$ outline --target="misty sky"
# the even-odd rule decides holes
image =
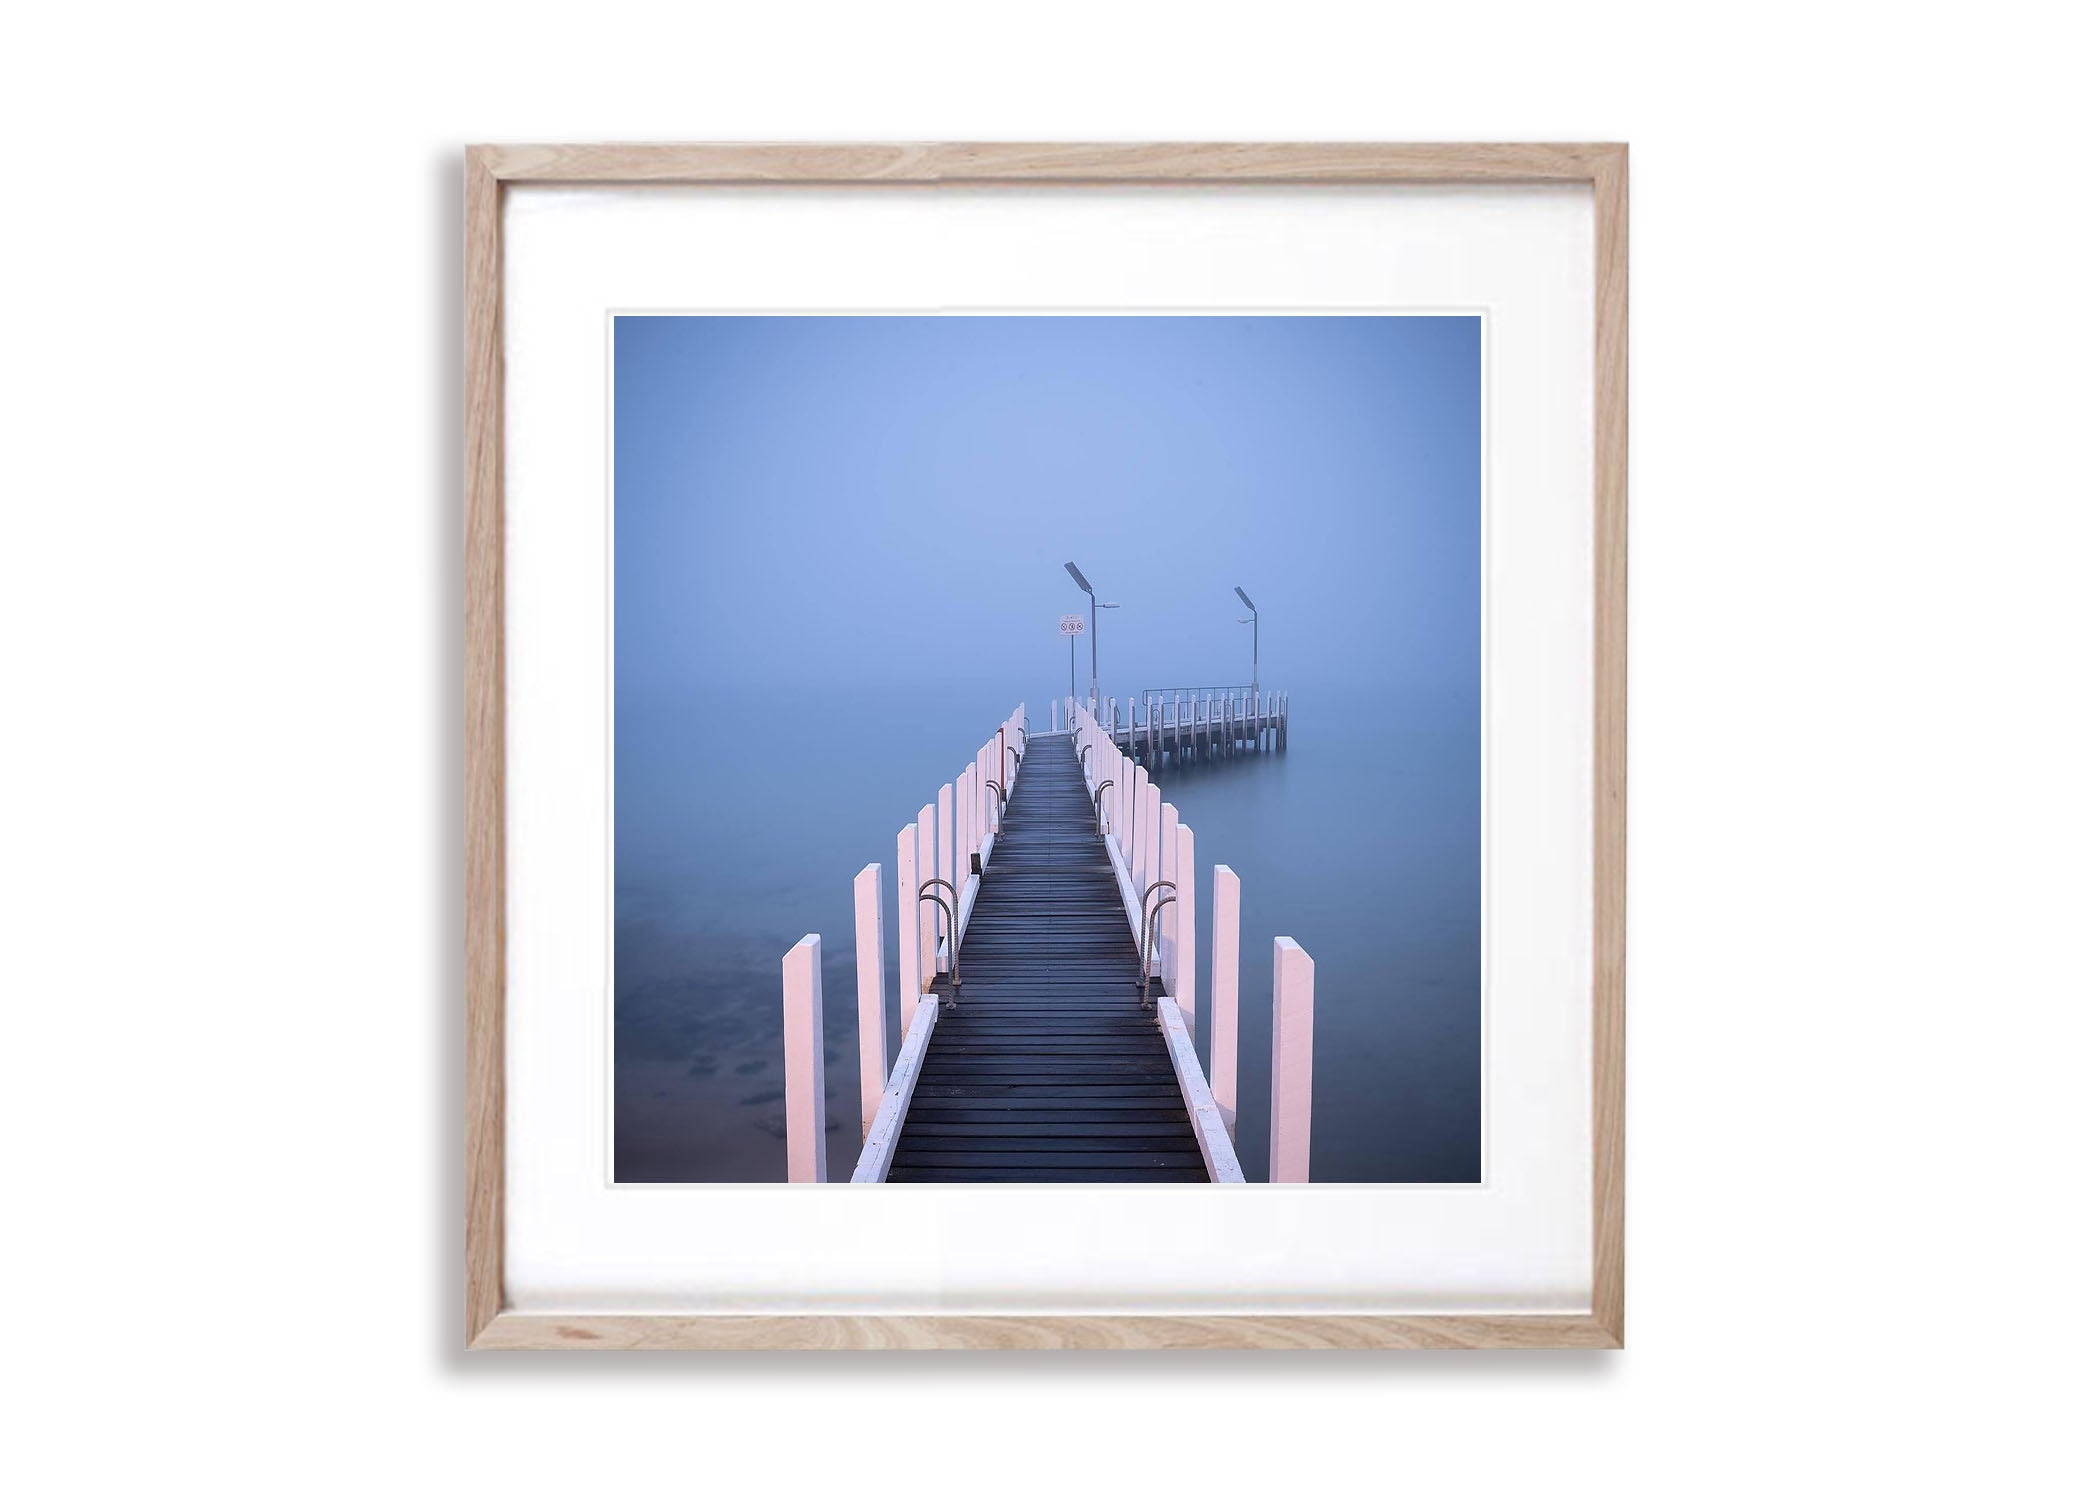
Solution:
[[[1243,585],[1262,611],[1262,683],[1477,688],[1479,647],[1480,325],[1476,317],[619,317],[616,321],[616,672],[619,689],[985,685],[1038,704],[1063,691],[1068,661],[1056,618],[1087,603],[1061,566],[1073,558],[1116,612],[1100,616],[1103,691],[1246,682],[1251,642],[1232,586]]]

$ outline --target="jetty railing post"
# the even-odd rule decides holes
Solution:
[[[1193,1042],[1197,1001],[1196,978],[1196,872],[1192,827],[1181,823],[1176,830],[1175,876],[1178,898],[1174,904],[1176,937],[1171,984],[1182,1014],[1185,1027]]]
[[[936,873],[950,884],[950,900],[956,903],[954,921],[959,924],[959,893],[962,886],[956,876],[957,850],[960,841],[957,836],[955,788],[944,782],[936,793],[938,836],[938,847]],[[951,930],[949,940],[952,949],[959,941],[959,932]],[[951,951],[951,969],[954,956]]]
[[[889,1059],[889,1042],[885,1004],[885,962],[880,863],[871,862],[858,873],[853,882],[858,1035],[859,1039],[863,1141],[871,1127],[885,1090]]]
[[[1179,932],[1178,921],[1180,905],[1177,886],[1177,901],[1160,920],[1156,941],[1156,956],[1165,993],[1173,995]],[[1158,873],[1153,880],[1176,881],[1178,810],[1172,803],[1161,802],[1159,810]]]
[[[1128,842],[1125,812],[1128,791],[1132,783],[1135,764],[1130,757],[1119,752],[1115,759],[1115,785],[1109,797],[1110,808],[1109,829],[1116,839],[1118,848],[1127,851]]]
[[[1238,1020],[1240,940],[1240,882],[1235,872],[1225,864],[1215,865],[1212,905],[1211,1019],[1209,1075],[1212,1091],[1231,1135],[1236,1139]]]
[[[1134,882],[1140,894],[1158,875],[1158,843],[1157,838],[1159,791],[1147,776],[1141,784],[1142,799],[1138,810],[1132,866]]]
[[[919,973],[928,988],[939,975],[937,943],[937,909],[935,903],[921,899],[915,887],[912,900],[918,926],[920,957]],[[922,807],[916,823],[916,866],[921,884],[937,875],[935,830],[936,808],[930,803]]]
[[[1138,761],[1134,750],[1132,756],[1126,764],[1125,792],[1120,840],[1127,866],[1134,840],[1134,833],[1139,797],[1139,779],[1147,774]]]
[[[921,944],[917,937],[918,907],[917,824],[909,824],[899,831],[897,842],[898,896],[898,959],[899,973],[898,1010],[900,1039],[909,1032],[920,996],[925,991],[925,978],[921,963]]]
[[[977,774],[973,781],[980,807],[984,814],[980,831],[985,834],[992,830],[994,810],[991,804],[992,791],[983,784],[991,778],[990,761],[991,749],[989,741],[986,746],[980,748],[977,759]]]
[[[1269,1152],[1271,1182],[1309,1183],[1314,1015],[1314,962],[1292,938],[1278,937],[1274,941],[1272,972],[1272,1066]]]
[[[788,1178],[791,1183],[822,1183],[826,1181],[824,1098],[824,1071],[820,937],[809,933],[788,951],[782,959]]]

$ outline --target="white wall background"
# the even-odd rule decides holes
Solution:
[[[2100,618],[2091,50],[2066,8],[2005,3],[1957,20],[1901,7],[1128,5],[976,6],[45,7],[11,16],[0,105],[11,163],[0,218],[0,510],[0,763],[0,1091],[11,1475],[44,1471],[27,1492],[114,1492],[191,1480],[216,1492],[640,1493],[646,1487],[1021,1493],[1193,1481],[1204,1490],[1738,1493],[2090,1488],[2093,1319]],[[1631,1350],[1589,1357],[475,1358],[458,1355],[458,145],[467,139],[724,138],[1627,138],[1635,144]],[[917,1422],[939,1435],[939,1462],[894,1459]]]

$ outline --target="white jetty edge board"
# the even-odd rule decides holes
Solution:
[[[1227,1127],[1203,1074],[1182,1018],[1181,1008],[1173,996],[1163,997],[1157,1005],[1157,1016],[1173,1065],[1177,1081],[1211,1182],[1242,1184],[1246,1181]]]
[[[854,1184],[884,1182],[895,1154],[902,1128],[941,1006],[933,995],[920,996],[914,1018],[851,1179]]]

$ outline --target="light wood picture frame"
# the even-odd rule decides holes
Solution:
[[[1628,151],[1623,144],[903,144],[503,145],[469,147],[465,156],[465,489],[466,1339],[472,1349],[1547,1348],[1615,1349],[1624,1346],[1624,1026],[1627,656]],[[1246,1315],[1023,1316],[838,1314],[547,1316],[507,1310],[504,1304],[506,893],[506,777],[503,201],[512,187],[780,184],[866,187],[939,184],[1218,187],[1256,184],[1581,185],[1594,194],[1593,477],[1594,571],[1591,1069],[1591,1308],[1587,1315],[1406,1316]]]

